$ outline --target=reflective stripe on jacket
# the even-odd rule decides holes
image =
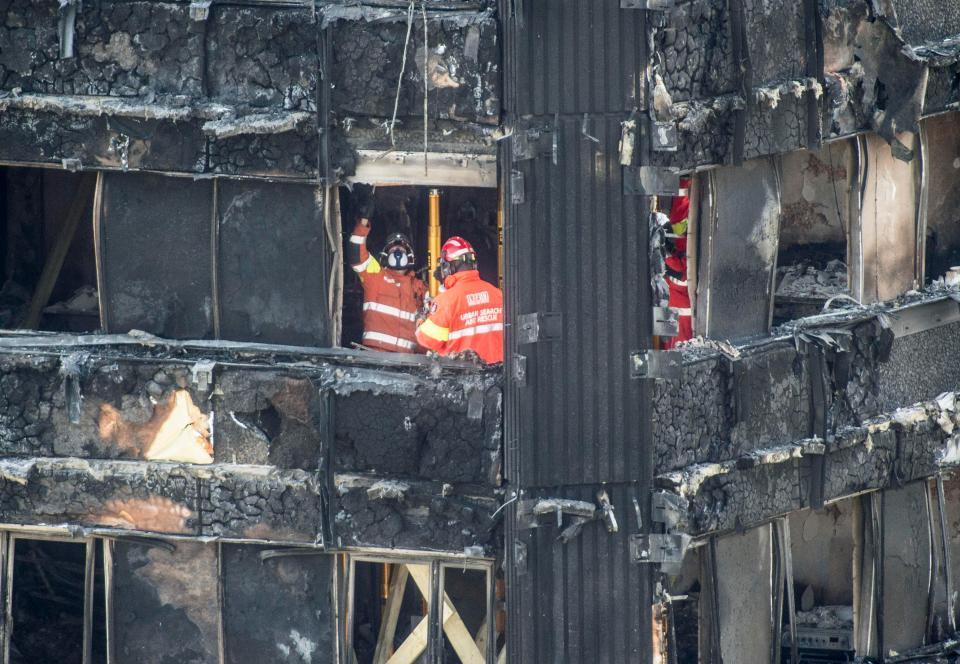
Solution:
[[[417,328],[416,337],[421,345],[442,355],[474,350],[485,363],[503,362],[503,298],[500,289],[482,280],[477,269],[455,273],[444,281],[445,290],[437,295],[431,304],[429,317]]]
[[[365,326],[361,344],[376,350],[392,352],[424,352],[416,343],[416,315],[422,305],[427,289],[426,284],[416,276],[413,271],[402,272],[390,269],[383,269],[375,258],[368,253],[366,241],[370,229],[357,223],[350,238],[349,257],[351,265],[360,278],[364,289],[363,322]]]

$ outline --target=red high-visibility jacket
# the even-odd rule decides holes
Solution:
[[[691,303],[687,279],[687,229],[689,214],[689,195],[690,179],[685,178],[680,181],[681,189],[679,195],[673,198],[669,218],[672,232],[667,235],[672,246],[665,258],[666,273],[664,277],[669,289],[668,307],[676,313],[678,320],[678,335],[665,341],[663,348],[668,349],[680,342],[693,338]]]
[[[432,300],[428,317],[417,329],[416,338],[421,345],[442,355],[474,350],[485,363],[503,362],[503,297],[500,289],[482,280],[477,270],[468,270],[453,274],[444,280],[444,290]]]
[[[422,305],[428,287],[412,270],[404,272],[383,268],[375,258],[368,253],[365,243],[371,229],[359,223],[355,227],[350,239],[351,247],[351,267],[359,274],[364,290],[363,320],[364,330],[362,341],[363,345],[376,350],[392,352],[423,353],[423,349],[418,346],[416,339],[416,316]]]

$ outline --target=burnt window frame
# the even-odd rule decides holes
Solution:
[[[412,552],[408,555],[347,551],[339,554],[340,561],[334,566],[339,577],[335,586],[338,590],[337,604],[338,636],[338,664],[357,664],[353,649],[353,622],[355,597],[356,563],[375,564],[387,564],[430,565],[430,586],[428,602],[428,640],[423,652],[429,662],[430,653],[442,653],[444,645],[442,612],[439,608],[444,592],[444,568],[484,571],[486,575],[486,609],[488,617],[486,628],[488,642],[495,645],[487,649],[485,664],[497,664],[501,655],[506,653],[506,644],[502,653],[496,653],[495,640],[495,591],[496,563],[495,559],[446,556],[426,556],[421,552]]]
[[[108,542],[105,538],[91,537],[76,538],[71,536],[39,531],[1,529],[0,534],[0,552],[2,568],[2,590],[4,606],[4,623],[2,645],[2,664],[10,664],[10,648],[15,628],[13,609],[16,580],[15,575],[16,555],[15,551],[17,540],[57,542],[85,546],[85,558],[83,612],[83,647],[82,660],[83,664],[93,664],[92,652],[93,638],[93,619],[95,595],[94,586],[97,539],[103,540],[103,555],[100,563],[103,567],[103,577],[106,623],[105,627],[107,648],[109,652],[110,611],[110,584]]]

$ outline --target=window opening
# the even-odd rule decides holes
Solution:
[[[960,283],[960,187],[956,186],[960,171],[960,117],[956,114],[947,114],[925,120],[921,124],[924,149],[924,169],[926,176],[926,185],[925,274],[925,283],[929,285],[935,280],[945,278],[952,284]]]
[[[6,247],[2,260],[2,283],[0,287],[0,328],[16,328],[71,332],[92,332],[99,329],[99,316],[92,217],[93,198],[96,174],[44,169],[2,167],[0,171],[0,234]]]
[[[656,323],[657,344],[661,348],[668,349],[693,337],[693,302],[692,293],[695,286],[691,277],[695,270],[695,246],[690,240],[696,241],[690,218],[696,214],[691,208],[692,176],[681,176],[679,195],[670,197],[659,197],[655,200],[650,219],[651,245],[650,264]]]
[[[781,179],[780,227],[775,287],[774,324],[820,313],[829,299],[849,295],[848,244],[851,215],[851,196],[855,195],[855,148],[852,141],[824,145],[819,151],[802,150],[782,155],[780,159]]]
[[[102,567],[97,569],[94,543],[32,539],[13,537],[10,547],[8,614],[11,621],[11,632],[8,644],[10,664],[32,664],[38,662],[82,663],[88,661],[83,652],[89,647],[91,654],[89,661],[106,661],[106,622],[104,612],[104,588]],[[84,619],[90,610],[90,632]]]
[[[852,501],[842,501],[818,510],[805,510],[791,514],[786,518],[789,522],[798,654],[802,661],[854,661],[853,604],[854,513]],[[787,601],[783,601],[781,620],[782,661],[790,662],[790,631]]]
[[[444,662],[455,664],[484,664],[493,656],[502,656],[505,646],[505,622],[503,584],[491,585],[492,568],[489,564],[473,562],[442,563],[421,561],[375,560],[358,560],[353,558],[350,603],[348,609],[347,662],[355,661],[359,664],[411,664],[424,661],[432,646]],[[430,607],[435,597],[442,601],[442,610],[432,617]],[[431,629],[431,620],[439,620],[438,630]],[[439,587],[433,582],[438,579]]]
[[[355,184],[350,188],[340,188],[340,208],[342,217],[344,266],[345,278],[343,304],[343,320],[341,345],[347,347],[365,347],[388,350],[370,339],[364,340],[364,287],[352,264],[352,260],[360,260],[351,248],[355,227],[359,219],[368,217],[370,223],[366,243],[368,255],[379,262],[383,260],[381,252],[390,238],[399,232],[409,239],[414,259],[413,272],[428,287],[432,271],[428,266],[431,253],[437,253],[438,246],[451,237],[460,236],[469,242],[475,250],[480,278],[494,286],[499,285],[501,270],[497,189],[468,187],[380,186]],[[439,230],[431,252],[430,238],[431,200],[438,204]],[[422,347],[405,348],[396,350],[404,352],[423,352]],[[407,311],[405,305],[393,307]]]
[[[413,664],[426,651],[429,638],[429,619],[431,567],[429,563],[401,563],[354,561],[351,648],[358,664]]]
[[[443,642],[442,661],[446,664],[482,664],[487,661],[488,652],[500,653],[504,645],[503,623],[497,623],[499,611],[494,610],[491,624],[489,593],[489,571],[485,569],[472,569],[459,566],[448,565],[443,567],[442,579],[443,585]]]

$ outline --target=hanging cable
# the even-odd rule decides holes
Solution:
[[[402,58],[401,71],[397,82],[393,112],[389,127],[389,134],[391,146],[395,148],[394,131],[398,111],[401,87],[406,65],[408,49],[412,31],[413,17],[415,5],[415,0],[410,0],[407,15],[407,27]]]
[[[428,81],[429,55],[428,32],[428,25],[426,7],[426,0],[422,0],[421,7],[423,19],[424,33],[424,77],[423,123],[424,174],[428,175],[428,157],[427,153],[428,145]]]

